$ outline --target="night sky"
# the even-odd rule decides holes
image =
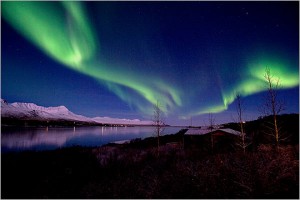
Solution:
[[[193,125],[208,125],[208,113],[213,113],[216,123],[232,122],[236,116],[235,95],[240,92],[244,106],[244,120],[252,120],[262,115],[258,108],[263,104],[266,88],[264,78],[265,66],[269,67],[273,75],[281,79],[281,89],[278,96],[285,101],[286,108],[284,113],[299,113],[299,2],[118,2],[99,2],[1,2],[1,96],[9,102],[31,102],[43,106],[55,106],[64,105],[75,113],[90,117],[103,116],[122,118],[148,120],[152,118],[154,104],[159,101],[165,114],[165,122],[172,125],[190,125],[192,116]]]

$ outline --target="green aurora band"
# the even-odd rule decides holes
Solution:
[[[174,113],[174,110],[185,118],[192,116],[208,113],[218,113],[226,110],[231,103],[234,102],[236,94],[238,93],[245,97],[266,90],[264,77],[265,67],[268,66],[275,78],[280,77],[281,88],[291,88],[299,85],[299,71],[292,70],[293,65],[279,56],[259,56],[249,59],[248,65],[243,72],[244,80],[237,80],[234,86],[221,89],[223,103],[199,108],[191,112],[185,108],[191,106],[183,104],[184,96],[188,95],[183,87],[175,86],[168,83],[158,76],[145,76],[141,77],[139,74],[120,69],[97,60],[95,54],[100,49],[99,41],[96,34],[81,2],[2,2],[2,15],[15,29],[51,58],[69,68],[98,80],[100,84],[103,84],[121,99],[126,102],[135,107],[143,113],[149,115],[152,111],[152,105],[159,101],[165,114]],[[124,92],[124,87],[134,92],[140,98],[136,99]]]
[[[280,56],[275,57],[273,53],[273,56],[269,55],[265,56],[261,59],[258,55],[256,58],[252,58],[250,62],[248,62],[247,71],[243,77],[248,77],[240,81],[233,87],[222,91],[223,105],[217,105],[205,108],[190,115],[198,115],[208,113],[218,113],[228,109],[228,106],[235,100],[237,93],[244,97],[258,93],[267,90],[267,83],[264,77],[266,67],[269,67],[274,81],[279,79],[279,88],[283,89],[292,88],[299,85],[299,71],[292,70],[293,64],[288,62],[287,60],[279,60],[278,57]]]
[[[126,99],[118,86],[124,86],[130,88],[146,99],[150,104],[155,104],[158,99],[161,102],[163,111],[167,113],[169,109],[175,106],[181,105],[180,97],[177,90],[159,80],[153,82],[154,78],[148,77],[139,78],[137,74],[130,73],[123,71],[117,71],[111,66],[107,66],[99,61],[95,61],[94,56],[98,43],[91,27],[88,21],[84,10],[80,2],[64,2],[58,7],[56,2],[3,2],[2,7],[3,15],[8,22],[18,31],[50,57],[70,68],[79,72],[90,76],[96,79],[109,82],[110,86],[114,85],[114,93],[124,100]],[[144,112],[148,114],[149,110],[144,110],[143,106],[136,102],[137,107]]]
[[[95,38],[86,18],[85,14],[79,3],[66,2],[61,4],[58,10],[55,2],[17,2],[2,2],[2,14],[12,26],[43,51],[49,56],[65,65],[69,66],[80,67],[84,61],[90,59],[94,54],[96,48],[95,44],[96,44]],[[67,19],[64,19],[65,11],[67,14]],[[64,22],[68,21],[67,26]]]

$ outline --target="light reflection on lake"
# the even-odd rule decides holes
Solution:
[[[30,128],[26,127],[22,128],[1,127],[1,152],[12,151],[35,150],[46,150],[72,146],[78,145],[81,146],[100,146],[107,143],[112,142],[126,140],[130,140],[136,138],[142,138],[154,136],[154,127],[134,126],[136,127],[81,127],[59,128],[48,127],[40,128]],[[161,135],[170,134],[175,134],[182,128],[176,127],[166,127]]]

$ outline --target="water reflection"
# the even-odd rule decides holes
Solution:
[[[2,152],[9,151],[36,150],[40,150],[53,149],[63,147],[76,145],[83,146],[97,146],[105,144],[116,141],[124,140],[128,140],[136,138],[143,138],[151,136],[154,136],[154,127],[145,127],[137,126],[135,127],[83,127],[61,128],[43,127],[45,128],[22,128],[2,127],[1,134],[1,148]],[[173,127],[166,127],[163,134],[170,134],[178,132],[181,128]]]

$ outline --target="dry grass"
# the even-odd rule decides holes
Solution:
[[[277,152],[269,145],[260,145],[257,151],[244,153],[238,152],[218,153],[214,154],[204,153],[193,148],[187,149],[178,148],[174,146],[166,145],[162,146],[159,159],[157,158],[156,149],[151,147],[143,148],[134,148],[126,146],[109,146],[90,149],[82,148],[71,148],[54,151],[44,152],[13,153],[2,155],[2,174],[1,178],[2,184],[2,198],[299,198],[299,150],[298,145],[280,147]]]

